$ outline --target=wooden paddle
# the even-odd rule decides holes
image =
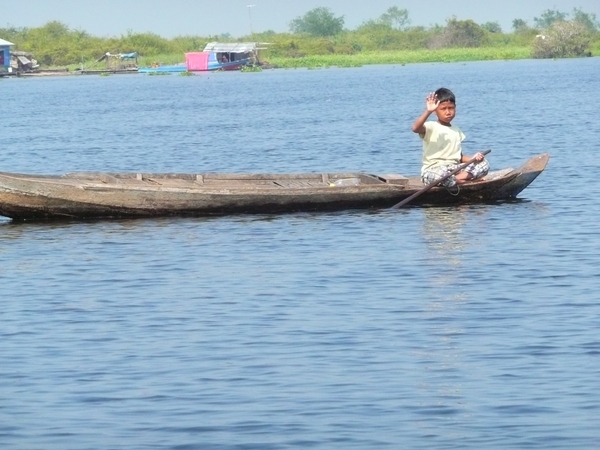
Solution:
[[[392,206],[393,209],[397,209],[400,208],[415,198],[426,192],[441,183],[447,179],[451,176],[454,175],[462,170],[470,164],[475,162],[475,158],[471,158],[470,160],[460,165],[455,169],[449,173],[418,191],[408,197],[400,202]],[[492,151],[489,149],[481,152],[484,155],[486,155]]]

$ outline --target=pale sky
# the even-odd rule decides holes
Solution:
[[[460,20],[471,19],[480,24],[497,21],[505,32],[510,32],[513,19],[522,19],[533,26],[533,19],[549,8],[570,14],[577,7],[588,13],[594,13],[600,20],[600,0],[423,0],[419,1],[377,0],[360,1],[355,0],[122,0],[5,0],[1,9],[0,27],[37,27],[54,20],[64,23],[71,29],[85,31],[92,35],[100,37],[120,36],[130,31],[135,33],[152,32],[166,38],[185,35],[205,36],[229,33],[235,38],[250,34],[251,28],[255,33],[270,30],[277,32],[289,32],[289,22],[316,7],[327,7],[337,16],[344,16],[346,29],[354,29],[366,20],[377,18],[392,6],[407,10],[413,26],[420,25],[428,27],[434,24],[444,25],[449,17],[455,16]]]

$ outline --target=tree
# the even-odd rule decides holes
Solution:
[[[527,22],[522,19],[514,19],[512,22],[512,27],[515,32],[520,32],[529,30],[529,26],[528,26]]]
[[[128,29],[127,35],[121,36],[118,51],[125,52],[131,52],[136,51],[142,55],[146,55],[167,54],[172,53],[174,49],[172,45],[169,41],[154,33],[135,33]]]
[[[560,12],[556,10],[552,10],[548,9],[543,12],[539,18],[535,16],[534,20],[536,27],[540,29],[546,29],[550,27],[553,23],[563,21],[567,19],[568,14]]]
[[[26,40],[29,29],[27,28],[17,28],[13,26],[7,26],[7,28],[0,28],[0,37],[5,40],[6,40],[15,44],[17,50]]]
[[[499,23],[500,22],[495,21],[493,22],[487,22],[481,25],[481,27],[491,33],[502,33],[502,29]]]
[[[43,26],[39,28],[39,31],[44,34],[47,38],[52,39],[61,39],[66,37],[70,35],[70,30],[68,26],[62,22],[56,21],[52,21],[47,23]]]
[[[329,8],[319,7],[308,12],[303,16],[297,18],[290,22],[290,29],[292,33],[305,33],[313,36],[324,37],[339,35],[343,30],[344,26],[344,16],[336,17]]]
[[[600,25],[598,22],[594,13],[586,13],[579,9],[574,7],[573,14],[573,20],[583,25],[588,31],[593,32],[598,31]]]
[[[478,47],[486,43],[487,35],[483,28],[470,19],[462,21],[454,17],[447,21],[446,27],[440,30],[429,43],[430,48],[466,47]]]
[[[409,14],[408,10],[404,9],[400,9],[396,6],[394,6],[389,8],[386,12],[380,16],[379,21],[381,23],[387,25],[391,28],[402,30],[406,29],[410,24]]]

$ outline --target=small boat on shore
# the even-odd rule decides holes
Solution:
[[[363,173],[253,174],[197,173],[193,174],[158,173],[74,173],[62,175],[41,175],[8,173],[0,172],[0,215],[19,221],[60,219],[75,220],[172,216],[201,216],[235,214],[258,214],[309,211],[328,211],[365,208],[389,208],[424,188],[419,176],[407,177],[396,174],[375,175]],[[544,170],[549,159],[549,154],[541,154],[531,158],[518,169],[508,168],[490,172],[484,179],[462,184],[458,193],[452,193],[442,187],[434,187],[413,200],[410,205],[438,205],[495,201],[515,198],[525,188]]]

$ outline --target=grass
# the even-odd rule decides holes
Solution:
[[[315,55],[298,58],[275,57],[267,58],[270,64],[280,68],[314,68],[335,66],[340,67],[358,67],[373,64],[402,64],[436,62],[457,62],[468,61],[525,59],[531,57],[531,49],[527,47],[490,47],[486,48],[455,48],[435,50],[420,50],[416,51],[410,50],[370,52],[364,52],[351,55],[334,54],[330,55]]]
[[[263,70],[262,67],[254,65],[245,65],[247,66],[243,66],[239,69],[243,72],[260,72]]]

